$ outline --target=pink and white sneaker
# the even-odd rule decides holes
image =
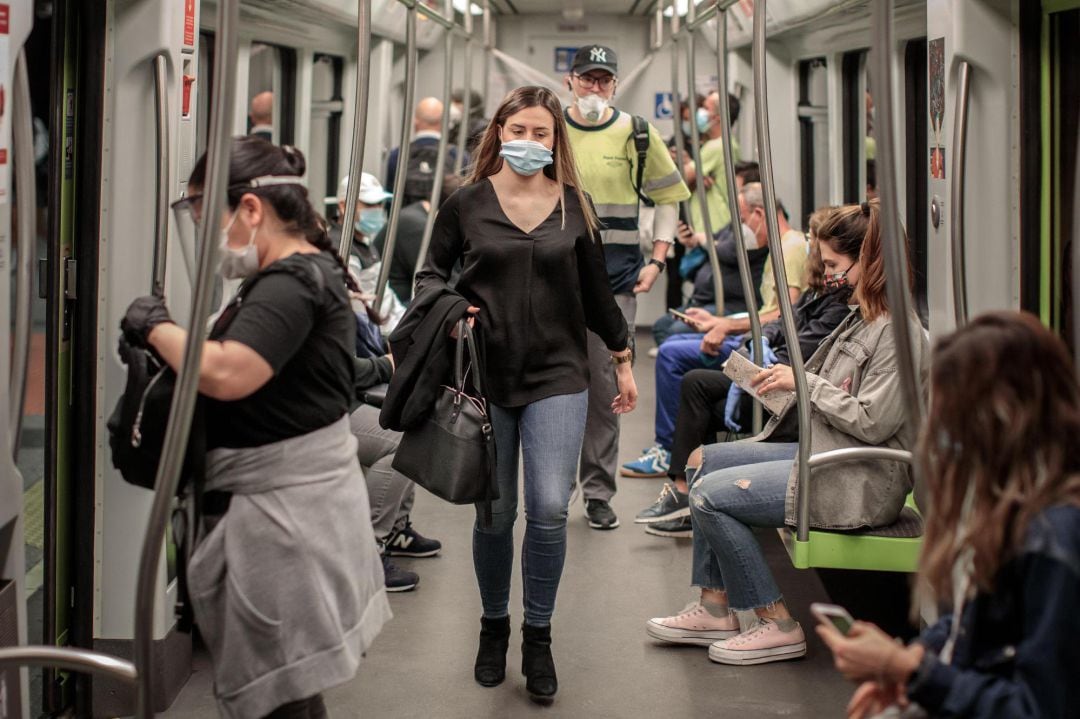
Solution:
[[[737,636],[739,627],[737,616],[731,613],[722,618],[714,617],[699,601],[689,605],[675,616],[649,619],[646,626],[647,633],[650,637],[666,642],[707,646],[722,639]]]
[[[735,637],[713,643],[709,650],[709,659],[718,663],[734,665],[751,665],[800,658],[806,654],[806,644],[804,632],[796,621],[794,628],[788,631],[783,631],[774,619],[760,618],[750,628]]]

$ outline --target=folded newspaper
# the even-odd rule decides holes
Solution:
[[[770,413],[777,416],[781,415],[793,399],[795,393],[789,390],[771,392],[764,394],[760,394],[757,389],[751,385],[751,380],[765,370],[738,352],[732,352],[722,368],[724,374],[750,395],[761,402]]]

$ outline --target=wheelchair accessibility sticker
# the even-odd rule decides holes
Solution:
[[[668,92],[655,92],[654,115],[655,119],[670,119],[673,117],[672,102],[672,93]]]

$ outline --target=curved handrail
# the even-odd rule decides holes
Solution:
[[[466,11],[464,18],[464,23],[466,35],[464,48],[463,67],[463,101],[462,116],[459,126],[456,141],[456,153],[454,167],[455,174],[460,176],[464,167],[464,160],[469,134],[469,117],[472,110],[471,97],[474,40],[472,36],[473,30],[473,23],[471,11]]]
[[[968,113],[970,82],[970,64],[962,60],[958,67],[958,84],[956,94],[956,106],[953,143],[952,179],[950,193],[950,205],[953,295],[955,320],[957,329],[967,323],[968,317],[964,225],[964,202]]]
[[[696,105],[690,121],[691,135],[691,152],[696,174],[695,195],[701,211],[703,227],[693,230],[704,230],[706,240],[705,247],[712,270],[712,277],[717,316],[725,315],[724,306],[723,279],[721,273],[716,247],[716,241],[712,226],[707,197],[703,181],[703,168],[701,158],[701,138],[696,119]],[[696,33],[690,32],[686,38],[687,48],[688,98],[696,98],[695,80],[696,76]],[[688,23],[693,23],[696,11],[693,0],[688,5]],[[681,117],[677,119],[681,126]]]
[[[884,261],[886,276],[886,292],[892,318],[891,327],[895,339],[899,377],[908,421],[919,427],[923,413],[923,399],[912,342],[911,319],[916,317],[910,292],[910,280],[905,237],[899,217],[895,115],[895,96],[893,80],[893,60],[891,50],[894,46],[893,23],[893,0],[879,0],[873,4],[871,15],[875,49],[871,52],[873,80],[879,109],[875,130],[877,137],[878,189],[881,206]]]
[[[390,216],[388,221],[383,252],[384,261],[381,264],[375,293],[374,308],[381,308],[389,277],[390,263],[385,260],[393,257],[400,215],[402,209],[407,167],[410,153],[410,145],[415,89],[415,83],[418,54],[417,45],[417,11],[415,6],[408,6],[406,21],[406,44],[404,90],[404,109],[402,115],[401,138],[398,155]]]
[[[25,401],[30,350],[32,298],[33,284],[32,280],[36,241],[36,189],[34,171],[32,116],[25,50],[20,49],[14,70],[12,119],[14,168],[14,179],[17,207],[16,243],[17,247],[13,345],[10,375],[10,398],[9,417],[13,458],[17,460]]]
[[[137,581],[134,633],[134,657],[138,674],[136,716],[145,719],[153,715],[152,702],[155,673],[153,666],[153,629],[155,625],[156,586],[163,539],[172,501],[178,485],[188,442],[197,393],[205,330],[210,312],[219,243],[215,240],[220,230],[228,178],[231,141],[230,125],[233,115],[236,88],[235,75],[238,45],[237,34],[239,0],[218,0],[214,55],[214,100],[212,104],[208,142],[204,211],[199,230],[200,237],[196,284],[182,363],[174,389],[162,451],[155,479],[155,493],[141,551]]]
[[[915,463],[911,451],[880,447],[847,447],[814,454],[809,458],[808,463],[811,469],[819,468],[824,466],[843,462],[869,460],[887,460],[901,462],[908,464]]]
[[[368,114],[371,55],[371,0],[358,0],[357,49],[357,63],[354,94],[353,129],[351,140],[349,168],[344,213],[339,220],[341,224],[341,235],[339,253],[347,267],[354,235],[353,226],[362,174]]]
[[[171,149],[169,128],[170,116],[168,102],[168,53],[163,51],[154,57],[153,64],[155,93],[156,153],[156,192],[153,269],[151,293],[159,297],[164,297],[168,246],[168,227],[171,186],[169,180],[171,164]]]
[[[426,258],[439,205],[439,201],[442,191],[449,141],[449,121],[453,75],[453,35],[447,31],[444,35],[444,54],[445,58],[443,82],[443,106],[440,124],[441,129],[437,151],[436,163],[429,203],[429,210],[427,214],[416,264],[413,271],[414,275],[420,271]],[[452,0],[446,0],[447,12],[453,13]],[[392,256],[384,256],[381,261],[385,264],[392,262]],[[463,115],[461,122],[462,126],[466,125],[466,119]]]
[[[785,338],[795,382],[799,423],[797,507],[797,537],[799,541],[807,541],[809,529],[809,502],[808,485],[810,477],[809,464],[811,440],[811,426],[808,384],[790,298],[777,217],[777,205],[772,163],[770,132],[768,122],[766,62],[766,0],[757,0],[754,5],[753,40],[753,65],[756,127],[759,149],[759,165],[764,197],[770,260],[772,265],[781,317],[781,325]]]
[[[675,9],[675,0],[671,0],[673,11],[670,22],[672,39],[671,52],[671,71],[672,105],[675,153],[675,163],[681,176],[685,163],[683,149],[686,140],[681,123],[682,112],[680,92],[679,65],[680,64],[678,35],[679,31],[679,17]],[[689,217],[688,206],[685,200],[679,203],[680,213],[683,217]]]
[[[762,355],[762,330],[755,299],[757,295],[753,283],[748,249],[743,240],[742,225],[738,209],[738,194],[736,185],[735,162],[731,137],[732,126],[727,95],[729,87],[727,61],[728,50],[727,9],[720,9],[717,19],[717,74],[720,97],[719,107],[720,111],[731,230],[738,249],[736,253],[741,284],[747,307],[752,309],[748,313],[751,329],[751,338],[754,356],[759,362]],[[761,431],[763,420],[761,402],[753,402],[752,428],[755,434]]]
[[[32,645],[0,648],[0,668],[11,667],[19,668],[29,666],[38,666],[86,673],[103,676],[129,684],[135,684],[137,677],[135,666],[131,662],[98,652],[73,648]]]

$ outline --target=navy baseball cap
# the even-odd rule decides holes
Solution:
[[[617,75],[617,54],[610,48],[599,45],[589,45],[578,49],[571,67],[573,74],[581,74],[597,69],[609,72],[613,75]]]

